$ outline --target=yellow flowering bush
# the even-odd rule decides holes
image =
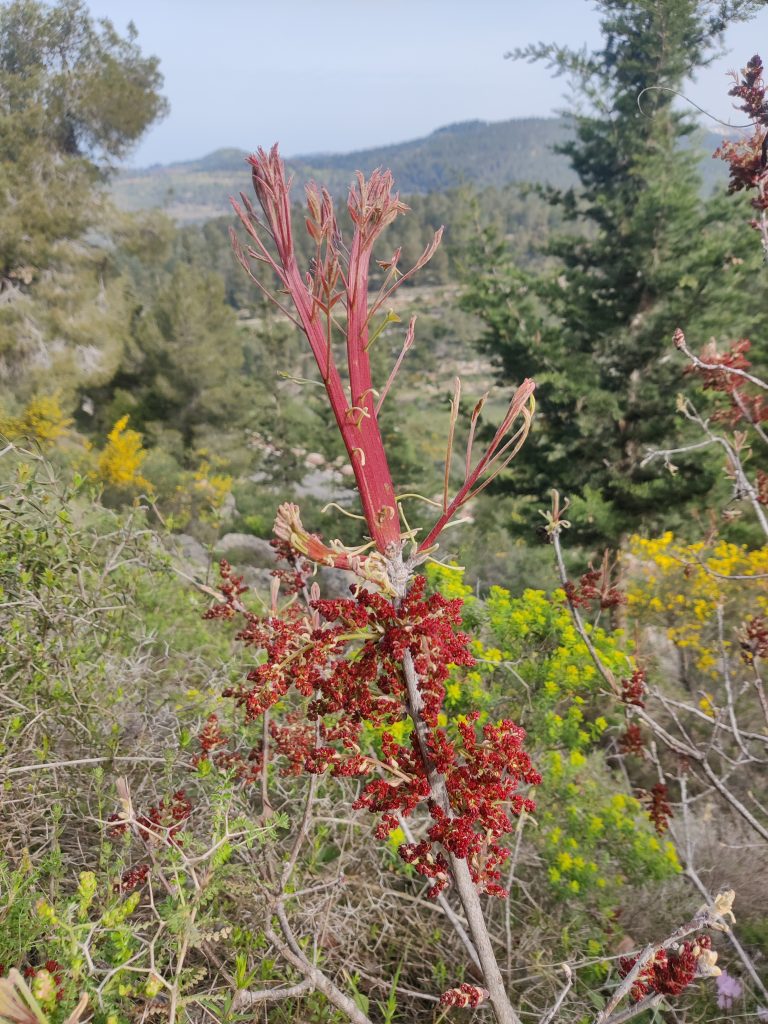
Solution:
[[[524,681],[530,692],[530,708],[525,726],[537,739],[551,746],[586,750],[596,743],[608,726],[600,694],[604,684],[575,628],[562,591],[558,590],[550,596],[541,591],[525,590],[521,597],[515,598],[504,588],[492,587],[485,605],[487,623],[495,642],[490,649],[499,653],[480,661],[480,671],[493,675],[505,667],[508,673]],[[604,664],[619,677],[632,673],[634,664],[622,630],[609,631],[587,625],[592,640]]]
[[[72,424],[72,419],[66,416],[61,407],[59,393],[44,395],[38,395],[32,398],[18,416],[0,415],[0,433],[12,439],[24,436],[34,439],[44,445],[54,442],[64,435]]]
[[[106,445],[98,457],[97,475],[100,480],[109,485],[121,489],[140,489],[151,490],[152,486],[141,474],[140,469],[148,453],[143,447],[143,436],[138,432],[128,428],[129,416],[125,415],[117,421],[108,435]]]
[[[625,779],[608,768],[603,750],[608,735],[624,728],[623,710],[604,697],[605,685],[575,628],[562,589],[551,594],[527,588],[519,597],[500,587],[492,587],[485,601],[472,596],[459,571],[436,566],[428,568],[429,582],[446,596],[461,597],[477,638],[472,645],[476,666],[454,670],[448,683],[445,706],[449,714],[458,717],[472,708],[481,709],[481,718],[511,717],[525,727],[534,760],[544,779],[537,789],[536,827],[531,826],[529,838],[546,867],[550,890],[557,901],[578,898],[588,902],[595,916],[605,924],[597,945],[605,940],[620,886],[673,876],[682,870],[673,844],[658,837],[640,800],[624,791]],[[602,661],[617,678],[630,676],[637,666],[624,629],[606,629],[586,623],[585,627]]]
[[[726,652],[733,647],[733,629],[749,616],[764,615],[768,612],[768,577],[768,554],[768,546],[754,549],[720,540],[711,545],[701,542],[686,544],[677,541],[671,531],[649,540],[635,536],[630,540],[629,583],[627,594],[629,615],[640,625],[661,627],[675,647],[689,655],[693,668],[712,679],[719,675],[718,663],[721,656],[717,622],[718,607],[722,610],[725,627],[724,646]],[[711,705],[710,696],[701,699]]]
[[[660,839],[649,826],[647,813],[638,799],[621,791],[616,781],[607,776],[600,753],[585,756],[580,750],[573,750],[567,755],[556,749],[543,755],[543,774],[549,799],[542,807],[539,821],[545,840],[541,847],[551,885],[561,896],[588,895],[592,903],[609,907],[616,899],[615,889],[628,882],[642,883],[649,878],[661,879],[680,872],[681,868],[674,845],[667,840]]]
[[[188,529],[191,523],[206,525],[205,535],[212,540],[226,512],[227,502],[232,492],[233,477],[225,471],[224,460],[209,456],[206,450],[199,450],[194,453],[194,460],[188,469],[175,464],[170,467],[163,465],[153,452],[148,466],[152,472],[152,479],[156,481],[160,507],[167,526],[174,530]]]
[[[226,473],[216,471],[207,458],[203,457],[198,467],[193,474],[193,488],[197,496],[197,500],[201,507],[200,517],[202,521],[216,521],[220,512],[232,490],[233,481],[232,476]]]

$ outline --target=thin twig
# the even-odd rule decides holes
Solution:
[[[573,973],[569,964],[563,964],[562,969],[566,977],[566,982],[557,999],[552,1007],[539,1022],[539,1024],[549,1024],[556,1016],[560,1008],[573,984]]]

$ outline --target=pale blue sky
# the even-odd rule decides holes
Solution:
[[[226,145],[250,149],[279,140],[284,155],[345,151],[415,138],[451,122],[477,118],[494,121],[515,117],[550,115],[563,103],[564,80],[551,78],[542,67],[503,60],[505,51],[539,40],[593,46],[599,42],[597,13],[591,0],[291,0],[87,0],[93,15],[109,17],[121,30],[133,19],[143,51],[160,57],[172,113],[151,131],[129,160],[134,167],[194,158]],[[727,95],[726,70],[743,64],[756,50],[768,58],[768,4],[750,24],[733,26],[725,40],[730,53],[686,89],[695,101],[723,119],[739,120]]]

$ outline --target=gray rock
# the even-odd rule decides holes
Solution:
[[[355,583],[360,583],[359,579],[354,573],[329,567],[319,567],[317,581],[320,587],[322,597],[327,599],[350,598],[350,586]]]
[[[221,521],[225,523],[230,523],[237,516],[237,508],[234,495],[231,492],[226,494],[219,509],[219,516]]]
[[[275,568],[275,552],[268,541],[250,534],[238,533],[228,533],[217,541],[215,547],[216,558],[224,557],[236,567],[245,565],[262,568]]]
[[[209,554],[200,542],[195,538],[188,534],[177,534],[173,536],[173,543],[175,551],[182,559],[192,567],[198,569],[206,569],[209,563]]]
[[[242,569],[243,583],[265,600],[269,597],[273,578],[270,569],[247,566]]]

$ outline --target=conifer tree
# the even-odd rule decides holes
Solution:
[[[703,200],[693,136],[696,122],[673,101],[690,71],[710,62],[730,21],[746,19],[760,4],[747,0],[713,3],[700,0],[599,0],[603,44],[593,53],[539,43],[513,53],[514,58],[541,62],[570,77],[578,105],[568,115],[572,135],[562,147],[579,179],[574,189],[548,191],[549,202],[560,208],[571,228],[547,245],[547,271],[527,274],[516,269],[499,235],[487,231],[470,259],[464,305],[483,319],[483,344],[495,355],[503,382],[533,371],[539,384],[537,425],[509,486],[528,499],[521,520],[529,529],[551,486],[575,498],[583,537],[615,544],[625,530],[660,527],[712,486],[712,476],[681,461],[677,475],[664,477],[639,465],[648,448],[680,430],[675,414],[675,391],[685,386],[680,367],[672,355],[671,335],[683,323],[692,337],[751,332],[765,326],[765,286],[755,282],[756,257],[745,243],[738,215],[727,199]]]
[[[7,402],[55,379],[71,396],[78,381],[103,380],[113,370],[121,348],[126,317],[121,288],[113,279],[108,248],[83,238],[88,229],[106,237],[104,185],[119,160],[166,109],[157,58],[141,56],[132,24],[122,37],[107,19],[92,20],[83,0],[60,0],[52,6],[37,0],[13,0],[0,6],[0,387]]]

